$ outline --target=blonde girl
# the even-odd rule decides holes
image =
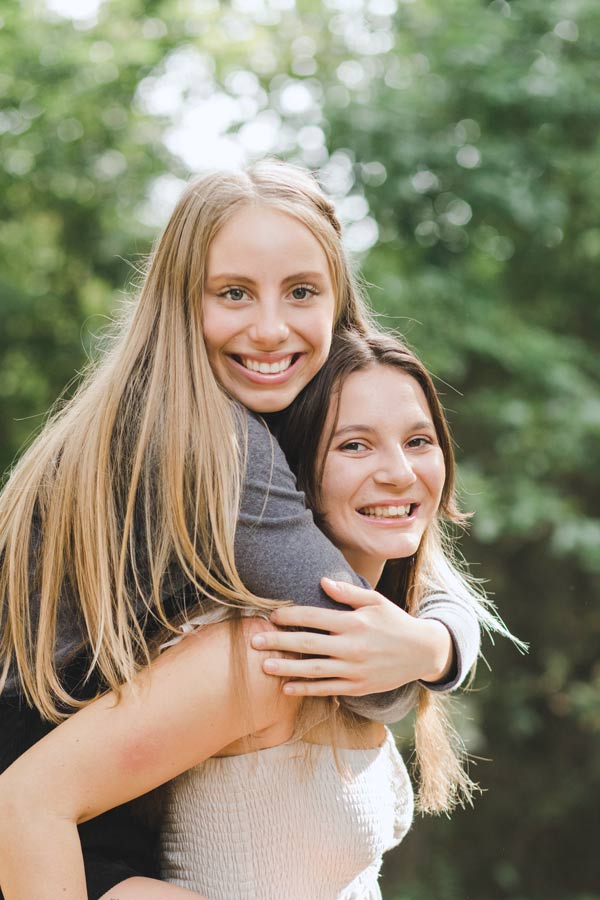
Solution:
[[[286,407],[324,364],[334,330],[366,331],[369,321],[342,252],[339,225],[332,207],[309,174],[290,166],[268,161],[240,174],[217,173],[191,185],[182,197],[152,255],[139,296],[117,324],[112,346],[90,371],[72,401],[58,408],[11,476],[0,499],[0,722],[2,766],[8,767],[60,721],[104,691],[129,697],[141,680],[159,693],[170,666],[161,659],[148,670],[154,634],[207,605],[270,610],[286,599],[300,604],[336,608],[336,601],[369,609],[358,634],[353,611],[339,612],[326,654],[335,662],[326,680],[315,678],[321,662],[308,659],[286,690],[292,695],[339,693],[354,695],[348,706],[383,719],[397,718],[406,708],[407,685],[421,678],[438,691],[457,686],[471,666],[478,651],[478,615],[462,596],[444,598],[436,612],[407,616],[375,592],[356,593],[362,582],[313,524],[274,441],[261,422],[244,410],[270,414]],[[35,805],[45,798],[13,794],[16,765],[0,778],[0,799],[11,812],[12,827],[0,840],[0,884],[6,897],[85,897],[98,898],[115,884],[156,873],[150,833],[127,805],[74,831],[65,818],[62,829]],[[144,750],[128,750],[132,797],[151,782]],[[45,772],[44,754],[70,743],[69,721],[34,750]],[[95,767],[102,747],[89,745],[99,734],[90,726],[85,766]],[[214,660],[208,650],[199,665],[208,681]],[[100,812],[92,803],[77,820],[83,822]],[[323,592],[321,577],[332,576],[339,584]],[[302,652],[309,637],[299,632],[295,649]],[[214,702],[220,710],[225,695],[216,688]],[[128,706],[119,703],[113,710],[118,719]],[[356,699],[364,695],[392,691],[375,699]],[[78,728],[92,722],[83,710]],[[137,747],[133,718],[129,740]],[[306,624],[319,628],[318,616]]]

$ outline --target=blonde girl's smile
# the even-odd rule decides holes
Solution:
[[[203,301],[203,330],[210,363],[216,378],[235,399],[256,412],[273,412],[287,407],[324,364],[330,348],[335,312],[335,290],[326,254],[319,241],[307,226],[290,214],[263,204],[251,204],[240,209],[229,218],[212,240],[208,254]]]
[[[232,364],[242,369],[245,377],[250,381],[256,384],[282,384],[295,374],[306,354],[302,352],[292,353],[274,352],[267,354],[231,354],[229,358]]]

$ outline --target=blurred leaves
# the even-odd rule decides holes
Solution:
[[[598,577],[600,570],[600,306],[598,295],[600,179],[600,6],[593,0],[401,0],[234,0],[221,4],[207,0],[105,0],[94,12],[72,19],[50,13],[43,0],[10,0],[2,7],[0,94],[0,392],[3,414],[2,464],[7,465],[84,361],[184,182],[193,171],[275,153],[314,168],[339,207],[349,249],[359,255],[381,323],[404,332],[434,371],[457,438],[464,507],[477,512],[465,554],[486,581],[511,629],[531,644],[530,656],[521,659],[505,641],[484,649],[494,674],[481,667],[467,707],[475,722],[464,729],[480,762],[474,774],[487,790],[472,810],[443,821],[417,822],[406,843],[386,862],[386,895],[401,900],[592,900],[600,882],[594,840],[600,779],[600,698]]]

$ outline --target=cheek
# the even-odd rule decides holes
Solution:
[[[340,487],[339,470],[337,473],[333,464],[329,463],[325,467],[320,487],[320,509],[325,518],[329,521],[333,518],[340,505]]]
[[[214,307],[208,300],[203,307],[202,321],[203,339],[209,354],[218,352],[224,345],[230,337],[232,332],[232,326],[228,316],[224,310]]]
[[[304,338],[311,349],[309,363],[309,367],[306,371],[307,378],[307,382],[315,376],[324,365],[328,358],[331,347],[332,337],[332,333],[329,320],[321,320],[315,323],[310,332],[304,332]]]
[[[320,507],[327,522],[333,527],[348,519],[348,513],[353,509],[352,505],[353,487],[352,471],[344,465],[344,460],[338,459],[326,466],[321,485],[321,498]]]
[[[314,345],[313,357],[312,376],[316,375],[325,364],[328,358],[331,347],[331,335],[327,333],[319,344]]]
[[[428,472],[427,478],[430,492],[435,501],[436,511],[440,503],[446,479],[446,471],[443,456],[440,450],[439,456],[435,461],[433,460]]]
[[[215,326],[212,313],[208,310],[204,309],[202,317],[202,333],[204,342],[209,355],[218,343],[218,330]]]
[[[330,350],[333,335],[334,315],[334,306],[332,300],[321,308],[314,311],[312,315],[306,317],[299,327],[302,332],[304,338],[307,342],[312,347],[314,352],[322,357],[323,361],[327,358]]]

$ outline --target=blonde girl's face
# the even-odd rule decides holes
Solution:
[[[320,493],[320,506],[327,532],[353,567],[373,584],[379,579],[384,563],[390,559],[405,558],[416,553],[427,527],[437,514],[445,481],[445,462],[425,394],[417,381],[399,368],[389,365],[378,365],[356,372],[346,379],[341,390],[337,424],[325,457]]]
[[[203,329],[210,362],[216,377],[231,395],[251,410],[262,413],[275,412],[287,407],[324,364],[330,349],[335,313],[335,291],[325,251],[308,227],[292,216],[266,205],[249,205],[236,212],[217,233],[209,248],[203,298]]]

